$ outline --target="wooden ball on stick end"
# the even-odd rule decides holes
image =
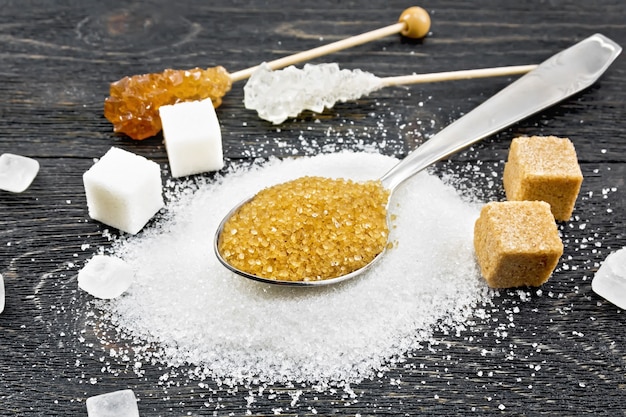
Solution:
[[[405,28],[401,31],[401,35],[409,38],[418,39],[424,38],[430,30],[431,22],[430,16],[426,10],[418,6],[414,6],[404,10],[399,19],[399,22],[405,23]]]

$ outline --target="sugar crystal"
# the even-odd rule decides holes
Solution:
[[[2,313],[4,309],[5,305],[5,293],[4,280],[2,275],[0,273],[0,313]]]
[[[626,310],[626,247],[624,247],[608,255],[594,276],[592,283],[592,288],[594,292],[620,308]]]
[[[552,136],[533,136],[531,137],[518,137],[513,139],[503,174],[503,183],[508,200],[515,201],[521,200],[536,201],[544,201],[550,204],[552,212],[556,220],[564,221],[570,219],[583,179],[573,144],[569,139]]]
[[[295,117],[306,109],[320,113],[326,108],[331,108],[338,102],[344,102],[358,99],[382,87],[379,77],[357,69],[353,70],[340,69],[336,62],[327,64],[305,64],[302,70],[293,66],[277,71],[272,71],[267,64],[262,64],[252,75],[244,87],[244,104],[247,109],[256,110],[262,119],[270,121],[275,124],[279,124],[291,117]]]
[[[34,159],[19,155],[7,153],[0,155],[0,189],[15,193],[20,193],[26,190],[30,185],[36,176],[39,170],[39,163]]]
[[[163,206],[161,174],[159,165],[143,157],[116,147],[111,147],[102,158],[83,174],[83,180],[89,213],[90,217],[105,224],[131,234],[137,234],[143,227]]]
[[[94,255],[81,270],[78,275],[78,286],[85,291],[97,298],[108,299],[114,298],[119,296],[127,290],[131,284],[134,276],[134,272],[128,264],[121,259],[116,257],[103,255]]]
[[[99,395],[87,398],[86,402],[87,412],[89,417],[139,417],[139,413],[137,404],[137,400],[133,391],[128,389]]]
[[[195,68],[187,70],[181,70],[167,69],[160,73],[140,74],[123,78],[110,84],[110,96],[106,98],[104,105],[104,115],[114,126],[114,131],[126,134],[133,139],[140,140],[156,135],[161,129],[161,121],[159,117],[159,108],[164,105],[168,105],[183,101],[191,101],[211,98],[216,108],[221,104],[223,96],[230,90],[232,82],[228,73],[222,66],[216,66],[208,69]]]
[[[224,164],[223,160],[222,139],[220,125],[211,99],[206,99],[198,101],[181,102],[160,107],[159,112],[163,128],[163,134],[172,176],[177,177],[186,176],[221,169]]]

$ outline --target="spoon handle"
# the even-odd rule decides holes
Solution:
[[[382,184],[388,189],[393,190],[405,180],[432,164],[478,141],[558,102],[592,85],[605,71],[620,53],[622,49],[618,44],[601,34],[595,34],[546,60],[535,69],[514,82],[461,118],[452,123],[412,152],[381,178]]]

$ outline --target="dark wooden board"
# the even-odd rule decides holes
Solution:
[[[493,318],[505,323],[514,316],[506,338],[493,334],[494,325],[480,323],[460,335],[438,333],[439,344],[409,354],[409,367],[395,365],[383,377],[353,386],[356,399],[306,389],[294,406],[288,388],[277,388],[277,398],[246,405],[247,388],[232,390],[209,384],[215,391],[203,397],[194,381],[166,389],[158,383],[159,369],[148,368],[143,378],[122,367],[118,375],[101,371],[104,352],[93,334],[84,333],[87,296],[76,289],[76,272],[97,246],[109,244],[102,234],[104,227],[88,218],[81,175],[114,144],[166,165],[167,159],[161,136],[138,142],[113,134],[101,111],[109,83],[126,75],[175,68],[221,65],[233,71],[393,23],[408,4],[398,1],[347,2],[324,0],[313,2],[269,1],[61,1],[10,0],[0,3],[0,153],[9,152],[37,158],[42,168],[30,189],[22,194],[0,193],[0,272],[4,277],[7,295],[6,308],[0,316],[0,416],[86,416],[85,399],[94,394],[129,387],[138,394],[141,416],[172,415],[271,415],[278,407],[286,415],[364,415],[624,415],[626,411],[626,336],[623,312],[591,292],[591,277],[608,253],[626,245],[626,59],[621,56],[595,86],[549,110],[516,125],[433,167],[436,173],[453,173],[486,200],[503,199],[502,186],[487,186],[493,171],[499,180],[511,138],[519,134],[554,134],[574,140],[585,179],[573,221],[559,226],[567,247],[561,265],[539,295],[533,290],[523,302],[517,291],[502,291],[494,300]],[[443,0],[424,3],[433,18],[432,35],[423,41],[410,41],[394,36],[315,60],[373,72],[379,76],[536,63],[598,31],[626,46],[626,7],[622,0],[588,1],[464,1]],[[512,81],[515,76],[386,89],[319,114],[306,113],[276,128],[243,107],[243,83],[236,83],[219,110],[227,162],[235,164],[253,157],[308,155],[334,146],[338,151],[360,141],[377,145],[382,153],[400,157]],[[593,245],[580,244],[592,236]],[[78,341],[81,336],[96,345]],[[88,241],[92,249],[80,249]]]

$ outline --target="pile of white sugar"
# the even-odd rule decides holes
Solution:
[[[374,269],[359,278],[338,285],[315,288],[282,287],[259,283],[232,274],[219,264],[213,252],[214,233],[221,219],[234,205],[265,187],[306,175],[317,175],[365,180],[378,178],[396,163],[396,159],[377,154],[344,152],[282,161],[274,160],[259,166],[235,169],[217,181],[190,187],[177,187],[174,201],[168,204],[165,217],[140,234],[115,243],[111,252],[127,261],[136,272],[135,281],[124,295],[117,299],[97,302],[103,313],[96,321],[108,323],[121,333],[135,339],[130,350],[136,362],[154,362],[171,367],[188,366],[194,373],[233,383],[260,381],[268,383],[299,382],[314,384],[353,383],[373,376],[387,365],[432,339],[433,331],[443,328],[460,331],[471,321],[474,308],[488,301],[490,293],[480,276],[473,255],[473,226],[480,208],[461,199],[455,190],[435,176],[423,172],[403,184],[394,194],[389,211],[396,216],[390,232],[394,246]]]

